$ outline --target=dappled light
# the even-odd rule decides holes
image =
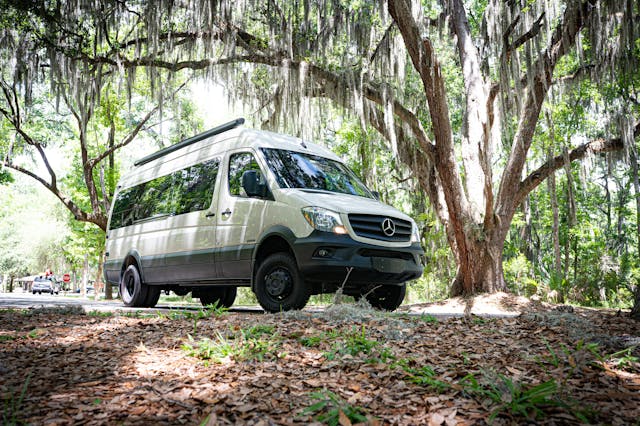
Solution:
[[[385,314],[355,306],[337,305],[326,312],[299,312],[266,315],[260,314],[189,312],[109,314],[93,312],[82,314],[54,310],[0,311],[1,368],[0,394],[5,401],[13,400],[16,406],[5,405],[3,417],[32,423],[87,422],[94,424],[182,423],[199,424],[211,418],[235,424],[251,424],[262,419],[278,424],[304,424],[330,416],[335,404],[347,413],[362,415],[369,422],[408,424],[456,422],[519,422],[536,419],[538,423],[630,423],[639,415],[640,366],[637,345],[640,334],[637,323],[608,312],[581,310],[570,314],[539,306],[518,317],[490,318],[473,315],[450,319],[424,314]],[[22,388],[25,396],[16,402]]]

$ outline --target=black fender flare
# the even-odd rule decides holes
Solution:
[[[139,253],[136,249],[131,249],[127,254],[124,259],[125,259],[122,264],[120,274],[120,283],[122,280],[122,278],[127,267],[132,263],[128,261],[129,257],[134,259],[140,275],[141,282],[144,283],[145,281],[144,271],[142,267],[142,261],[141,257]]]
[[[286,241],[290,252],[293,254],[297,264],[297,261],[293,247],[297,238],[291,229],[282,225],[275,225],[265,230],[258,239],[252,254],[251,263],[251,269],[252,273],[251,278],[251,286],[253,289],[254,279],[254,275],[257,265],[258,254],[264,242],[268,239],[275,236],[279,237]]]

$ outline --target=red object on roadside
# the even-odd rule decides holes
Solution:
[[[67,283],[70,282],[70,275],[66,273],[63,276],[63,282]]]

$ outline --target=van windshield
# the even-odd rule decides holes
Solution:
[[[281,188],[296,188],[318,190],[355,195],[370,198],[374,198],[372,194],[348,167],[341,163],[324,157],[299,152],[277,149],[263,148],[262,151],[269,167],[274,174],[278,183]]]

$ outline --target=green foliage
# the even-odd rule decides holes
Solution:
[[[351,331],[337,335],[338,340],[333,343],[331,350],[325,353],[326,358],[330,360],[334,359],[339,355],[343,355],[358,356],[362,354],[369,355],[373,349],[379,345],[379,341],[367,339],[365,328],[363,325],[360,331],[353,327]]]
[[[636,371],[640,371],[640,358],[633,355],[634,351],[638,348],[637,344],[636,346],[629,347],[622,350],[614,353],[606,357],[613,365],[624,370]]]
[[[196,342],[190,335],[188,341],[182,345],[182,349],[190,356],[196,357],[205,361],[212,361],[216,363],[223,363],[233,360],[237,362],[257,361],[261,362],[267,359],[275,359],[285,356],[280,350],[280,339],[275,335],[268,333],[269,326],[254,326],[240,331],[228,337],[226,337],[217,331],[214,339],[207,338],[203,338]]]
[[[497,416],[504,415],[532,419],[534,420],[544,415],[544,409],[549,407],[563,405],[557,397],[558,387],[554,379],[535,385],[527,385],[500,374],[490,378],[484,383],[480,382],[471,374],[464,377],[460,383],[467,393],[478,398],[491,401],[493,408],[488,421],[492,422]]]
[[[14,182],[14,179],[12,175],[9,171],[5,169],[0,166],[0,185],[5,185]]]
[[[415,366],[416,361],[412,360],[402,359],[396,362],[395,366],[399,366],[407,375],[408,380],[412,383],[429,388],[430,389],[437,393],[442,393],[450,388],[450,384],[444,381],[437,379],[437,375],[434,369],[428,365]]]
[[[109,311],[102,311],[96,310],[92,310],[87,312],[87,316],[96,317],[113,317],[114,315],[114,313]]]
[[[322,391],[311,393],[311,399],[319,401],[304,409],[299,416],[314,415],[314,420],[318,422],[332,426],[336,426],[340,424],[345,424],[343,418],[348,419],[352,423],[364,423],[369,421],[366,412],[363,408],[351,405],[345,401],[336,394],[328,390],[322,390]]]
[[[31,377],[31,373],[29,373],[26,378],[19,395],[16,397],[13,390],[9,388],[9,392],[2,397],[2,406],[3,408],[1,421],[3,425],[10,426],[25,424],[19,417],[22,410],[21,406],[26,395],[28,387]]]

